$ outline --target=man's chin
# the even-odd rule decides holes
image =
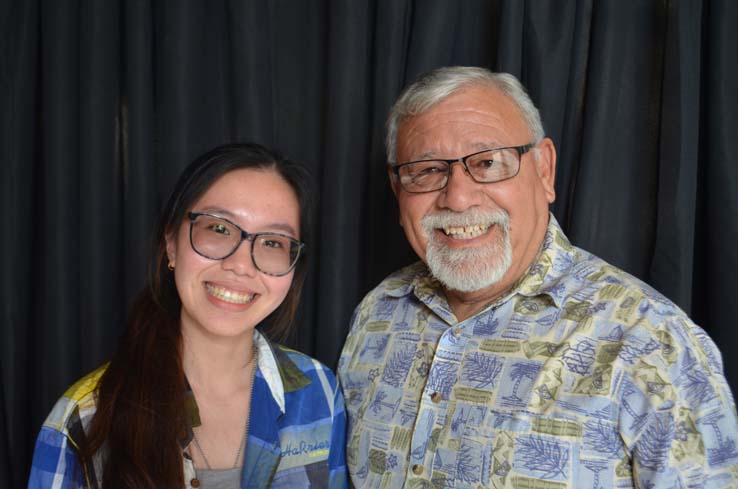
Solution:
[[[431,241],[428,246],[426,252],[427,263],[432,274],[448,289],[455,291],[467,293],[475,292],[490,288],[499,282],[511,267],[512,261],[512,249],[508,240],[504,239],[492,246],[459,250],[452,250],[439,243]]]
[[[508,267],[491,266],[489,265],[481,266],[477,263],[456,263],[434,264],[429,263],[429,268],[433,276],[447,289],[458,292],[467,293],[477,292],[491,287],[500,282]]]

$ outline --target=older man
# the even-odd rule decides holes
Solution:
[[[555,147],[545,136],[537,110],[515,77],[478,68],[456,67],[433,71],[407,88],[393,107],[388,124],[389,175],[400,208],[400,223],[421,261],[389,276],[358,306],[339,366],[349,417],[348,461],[354,486],[361,488],[516,488],[521,489],[738,487],[738,422],[732,397],[723,375],[720,354],[710,339],[679,308],[644,283],[569,243],[547,206],[554,201]]]

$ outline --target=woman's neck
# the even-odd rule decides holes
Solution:
[[[223,395],[229,395],[238,390],[249,387],[250,381],[247,374],[250,370],[252,362],[256,361],[255,348],[255,341],[252,333],[232,338],[205,336],[196,331],[188,331],[183,328],[183,350],[182,354],[183,368],[189,383],[196,391],[205,392],[218,396]]]

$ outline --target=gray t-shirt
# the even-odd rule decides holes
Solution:
[[[236,489],[240,488],[240,483],[242,468],[240,467],[230,469],[210,470],[197,470],[197,476],[200,482],[200,489]]]

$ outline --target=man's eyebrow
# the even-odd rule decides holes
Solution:
[[[412,159],[414,160],[432,159],[436,157],[435,152],[431,151],[427,152],[425,152],[419,155],[415,158]]]
[[[489,140],[485,142],[473,143],[472,147],[480,151],[502,147],[503,145],[497,141],[491,140]]]

